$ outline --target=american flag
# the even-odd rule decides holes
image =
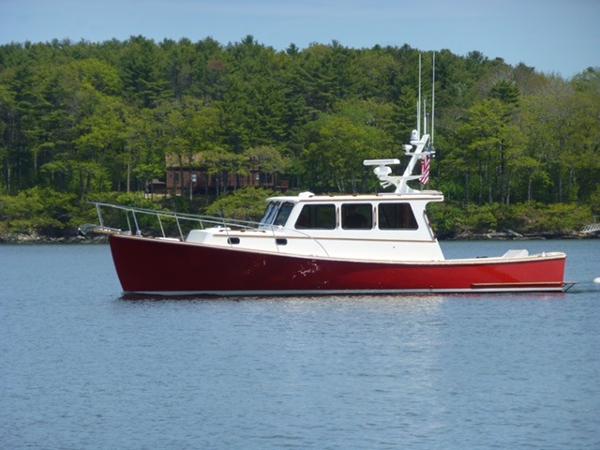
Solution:
[[[429,179],[430,169],[430,159],[428,155],[426,155],[421,161],[421,176],[419,179],[420,183],[424,185],[428,183]]]

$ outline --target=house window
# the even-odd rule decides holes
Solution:
[[[343,204],[341,208],[342,218],[342,229],[353,229],[364,230],[371,229],[373,221],[372,218],[372,205],[369,203],[357,204],[352,203],[348,204]]]
[[[336,212],[334,204],[308,204],[303,206],[302,210],[296,222],[295,227],[298,229],[335,229],[336,225]]]
[[[411,207],[408,203],[380,203],[378,207],[378,220],[380,229],[416,229],[419,228]]]

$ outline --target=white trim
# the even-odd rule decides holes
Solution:
[[[348,241],[377,242],[405,243],[433,243],[437,242],[436,238],[427,240],[423,239],[398,239],[346,237],[338,237],[320,236],[316,237],[308,236],[296,236],[284,234],[275,234],[275,238],[302,240],[341,241],[339,240]],[[226,235],[221,229],[219,232],[224,234],[212,234],[216,238],[238,237],[241,238],[274,239],[273,234],[252,234],[253,232],[235,230],[227,233]],[[411,229],[388,230],[390,231],[399,232],[405,231],[408,232],[416,231]],[[373,230],[356,230],[347,230],[345,231],[360,232],[367,232]],[[162,240],[172,240],[169,238],[158,238]],[[310,231],[325,231],[323,230],[314,229]],[[174,239],[173,242],[182,242],[177,239]],[[285,227],[280,232],[286,232]]]
[[[404,201],[425,200],[433,202],[442,202],[444,198],[443,193],[439,191],[427,190],[425,191],[420,191],[416,194],[400,194],[393,192],[384,192],[376,194],[337,195],[326,196],[322,195],[305,198],[294,196],[276,196],[267,198],[267,201],[286,201],[296,203],[311,203],[316,202],[329,203],[342,202],[389,201]]]
[[[291,296],[298,295],[302,296],[309,295],[347,295],[370,294],[376,295],[391,294],[432,294],[477,293],[506,293],[529,292],[563,292],[571,286],[566,282],[565,285],[560,287],[545,287],[538,288],[534,287],[520,288],[480,288],[474,289],[470,288],[456,289],[395,289],[373,290],[369,289],[351,290],[258,290],[254,291],[236,290],[181,291],[124,291],[123,295],[141,295],[168,296],[188,296],[197,295],[220,296]]]

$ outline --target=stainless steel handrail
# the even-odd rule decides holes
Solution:
[[[127,206],[101,202],[89,202],[92,204],[101,207],[105,207],[140,213],[145,213],[151,215],[159,215],[169,217],[178,217],[182,219],[199,221],[200,220],[216,224],[223,222],[223,218],[215,216],[191,214],[187,213],[182,213],[170,211],[158,210],[137,207]],[[253,228],[262,224],[259,222],[242,220],[240,219],[227,219],[228,223],[236,224],[236,226],[244,226],[247,228]]]
[[[237,219],[225,219],[222,217],[184,213],[119,205],[101,202],[89,202],[95,205],[101,227],[106,228],[106,217],[102,215],[101,208],[109,208],[124,211],[126,215],[129,236],[133,234],[129,217],[131,212],[135,225],[135,235],[141,235],[142,233],[136,214],[143,214],[156,217],[160,228],[161,233],[163,238],[167,238],[161,218],[171,218],[175,220],[179,234],[179,240],[186,241],[180,224],[180,220],[189,221],[198,223],[201,229],[204,229],[206,224],[225,229],[229,237],[229,231],[235,228],[246,230],[270,231],[275,239],[275,231],[284,231],[288,233],[302,236],[307,238],[314,242],[323,251],[326,256],[330,255],[318,239],[304,232],[294,229],[281,226],[268,225],[260,222]]]

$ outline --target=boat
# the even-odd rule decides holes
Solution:
[[[433,146],[433,120],[430,137],[424,115],[424,130],[421,134],[419,101],[417,126],[403,150],[410,159],[401,177],[393,175],[392,166],[401,163],[398,159],[364,160],[364,166],[371,167],[383,188],[394,187],[394,191],[370,194],[322,195],[304,192],[294,196],[277,196],[269,198],[264,216],[259,222],[232,220],[216,217],[150,210],[95,202],[100,224],[86,227],[84,231],[107,234],[116,270],[124,293],[166,296],[213,295],[220,296],[260,296],[358,294],[468,293],[501,292],[563,292],[572,285],[564,281],[566,254],[561,252],[547,252],[532,254],[522,249],[510,250],[500,256],[446,259],[427,217],[426,208],[429,203],[445,201],[440,191],[412,188],[409,183],[428,181],[430,160],[436,155]],[[126,227],[110,227],[104,217],[106,209],[119,213]],[[143,231],[141,225],[150,221],[154,219],[154,232]],[[414,174],[418,162],[422,173]],[[175,230],[175,235],[169,235],[168,229]]]
[[[570,286],[564,279],[566,255],[560,251],[529,254],[527,250],[510,250],[499,256],[446,260],[426,215],[428,203],[444,201],[444,196],[440,191],[412,189],[407,183],[422,176],[411,174],[417,162],[432,155],[426,148],[430,135],[418,136],[415,129],[408,153],[411,159],[403,176],[391,176],[391,165],[400,163],[397,159],[365,160],[365,166],[375,166],[374,172],[383,186],[395,186],[394,192],[358,195],[316,195],[308,191],[295,196],[277,196],[268,199],[265,216],[258,222],[228,220],[216,217],[159,211],[95,202],[100,224],[91,227],[92,232],[108,234],[114,264],[124,292],[130,294],[177,296],[200,295],[236,296],[354,294],[377,294],[487,292],[564,291]],[[108,227],[103,219],[106,207],[121,212],[126,218],[128,229]],[[141,231],[142,216],[155,218],[160,233],[154,235]],[[167,236],[167,223],[176,225],[177,237]],[[192,222],[193,226],[185,233],[183,224]]]

